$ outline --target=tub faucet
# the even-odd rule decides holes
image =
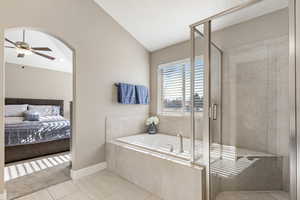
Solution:
[[[181,131],[178,135],[177,133],[177,136],[179,140],[179,153],[183,153],[184,152],[183,147],[183,137]]]
[[[174,146],[171,144],[167,144],[167,145],[169,148],[169,152],[173,152],[174,150]]]

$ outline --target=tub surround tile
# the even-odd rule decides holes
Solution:
[[[107,116],[105,121],[106,127],[106,141],[108,142],[114,139],[121,137],[133,135],[145,132],[146,130],[145,121],[148,116],[149,115],[141,114],[135,114],[137,115],[115,116]]]
[[[184,199],[195,200],[202,200],[202,169],[195,168],[169,160],[158,157],[148,153],[144,153],[116,144],[108,143],[106,146],[108,169],[133,183],[140,186],[150,192],[165,200],[180,200]]]
[[[144,149],[124,143],[134,142],[136,144],[143,144],[143,142],[149,135],[144,135],[132,136],[118,139],[116,142],[107,143],[107,147],[106,152],[109,169],[115,172],[138,185],[142,186],[153,193],[169,199],[173,199],[172,195],[175,194],[178,196],[185,193],[185,186],[176,188],[176,186],[169,190],[164,186],[172,184],[177,180],[182,180],[186,182],[193,181],[195,176],[188,174],[184,176],[176,175],[181,173],[190,168],[187,164],[181,164],[172,156],[162,155],[159,153]],[[218,175],[213,177],[214,184],[214,194],[224,191],[231,190],[277,190],[282,189],[282,157],[275,156],[272,154],[263,153],[235,147],[224,146],[226,155],[232,151],[235,154],[229,158],[215,161],[212,167],[212,172]],[[175,136],[166,136],[158,134],[149,138],[150,141],[146,141],[145,144],[150,146],[147,148],[153,148],[152,143],[156,143],[158,148],[164,145],[163,141],[170,143],[174,143],[175,148],[177,143]],[[176,166],[185,166],[181,171],[176,171],[179,167]],[[197,191],[197,188],[188,187],[187,190],[192,190]],[[158,142],[152,141],[154,137],[158,137]],[[191,185],[201,185],[200,181]],[[167,163],[174,163],[176,167],[173,169],[173,165]],[[202,177],[200,172],[196,177]],[[265,171],[266,167],[270,170]],[[191,192],[187,194],[191,196]],[[192,199],[196,197],[188,197]],[[168,177],[164,179],[165,175]],[[119,142],[121,139],[123,142]]]
[[[168,170],[163,172],[162,177],[162,191],[161,198],[168,200],[178,200],[182,199],[197,200],[202,198],[202,170],[193,169],[193,168],[171,162],[166,162],[164,167]]]

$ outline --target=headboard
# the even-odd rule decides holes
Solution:
[[[64,116],[64,100],[45,99],[37,99],[19,98],[5,98],[5,105],[17,104],[21,104],[38,105],[49,105],[60,106],[60,115],[63,116]]]

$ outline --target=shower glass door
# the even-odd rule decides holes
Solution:
[[[191,75],[190,86],[191,90],[190,91],[190,95],[193,99],[191,101],[193,109],[191,111],[191,130],[192,128],[191,135],[191,153],[192,151],[191,157],[191,161],[195,163],[201,164],[204,162],[206,153],[204,152],[205,148],[205,144],[203,142],[204,132],[204,121],[205,115],[203,114],[205,109],[205,88],[204,90],[205,84],[205,74],[204,59],[204,55],[205,49],[204,51],[203,45],[205,41],[203,33],[204,26],[199,26],[191,31],[192,38],[193,42],[192,43],[193,55],[191,59],[191,72],[190,70]]]
[[[211,101],[211,86],[210,82],[211,78],[210,71],[210,48],[211,48],[209,43],[210,39],[210,22],[205,23],[191,28],[191,48],[192,52],[191,59],[191,84],[192,110],[192,121],[191,125],[192,129],[192,138],[191,142],[192,162],[199,165],[206,166],[206,178],[202,177],[206,180],[206,185],[210,185],[209,171],[210,167],[210,146],[211,136],[210,132],[211,126],[211,122],[210,117],[212,117],[212,113],[217,118],[217,112],[218,106],[216,102],[213,107],[216,109],[214,114],[212,112]],[[206,187],[205,195],[208,200],[210,195],[209,187]]]
[[[254,16],[248,21],[239,22],[237,16],[244,16],[263,8],[263,2],[253,3],[248,3],[192,25],[191,24],[192,65],[194,69],[192,74],[194,85],[192,84],[192,95],[194,104],[192,118],[193,138],[192,145],[194,156],[193,162],[206,166],[206,200],[218,200],[239,199],[256,200],[261,199],[278,200],[289,200],[289,195],[290,168],[289,137],[289,43],[288,31],[268,23],[269,18],[288,21],[288,14],[282,14],[288,11],[282,10],[278,13],[274,12],[260,18]],[[195,71],[197,65],[196,60],[201,55],[204,76],[203,83],[203,107],[200,120],[197,121],[195,103],[196,98],[195,85],[197,77]],[[259,31],[252,32],[256,27],[260,27]],[[270,36],[270,30],[274,30]]]

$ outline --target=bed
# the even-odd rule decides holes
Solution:
[[[41,156],[63,152],[70,150],[71,126],[70,121],[64,118],[64,100],[35,99],[13,98],[5,98],[5,104],[9,107],[27,106],[25,112],[27,112],[31,109],[40,109],[46,107],[53,108],[53,112],[58,112],[53,115],[40,116],[38,120],[28,120],[23,117],[17,116],[10,116],[11,112],[7,111],[5,113],[5,161],[6,163],[29,159]]]

